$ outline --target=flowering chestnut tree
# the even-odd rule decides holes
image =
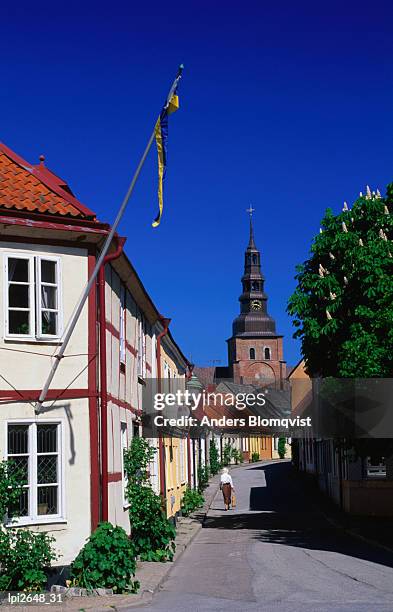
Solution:
[[[393,183],[388,186],[384,197],[378,192],[372,192],[368,187],[365,195],[361,194],[351,208],[345,203],[341,212],[336,215],[328,208],[321,224],[320,232],[313,240],[309,259],[297,268],[297,286],[288,303],[288,312],[293,317],[296,330],[294,337],[301,338],[301,347],[309,376],[362,377],[393,377]]]

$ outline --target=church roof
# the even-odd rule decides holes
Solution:
[[[0,210],[5,209],[11,211],[17,211],[64,217],[70,217],[96,221],[95,213],[83,205],[73,194],[67,183],[46,167],[42,157],[39,165],[31,165],[2,143],[0,143]]]

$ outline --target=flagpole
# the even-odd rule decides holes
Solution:
[[[137,167],[129,187],[118,212],[115,220],[107,237],[93,272],[74,312],[74,314],[68,326],[62,343],[58,351],[54,356],[54,361],[48,376],[41,392],[35,408],[36,415],[42,409],[42,405],[46,398],[49,389],[61,360],[64,356],[65,351],[83,309],[88,296],[97,276],[99,270],[109,249],[111,243],[117,228],[122,218],[136,183],[150,149],[155,137],[155,128],[152,133]],[[183,72],[184,66],[181,64],[175,79],[169,91],[164,108],[167,109]]]

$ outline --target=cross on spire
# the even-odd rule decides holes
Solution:
[[[249,214],[250,222],[250,235],[248,248],[256,248],[254,241],[253,230],[252,216],[255,211],[251,204],[250,207],[245,211]]]

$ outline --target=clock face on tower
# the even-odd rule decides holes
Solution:
[[[253,300],[252,299],[251,306],[252,310],[257,310],[255,311],[261,310],[262,306],[262,304],[260,300],[255,300],[257,299]]]

